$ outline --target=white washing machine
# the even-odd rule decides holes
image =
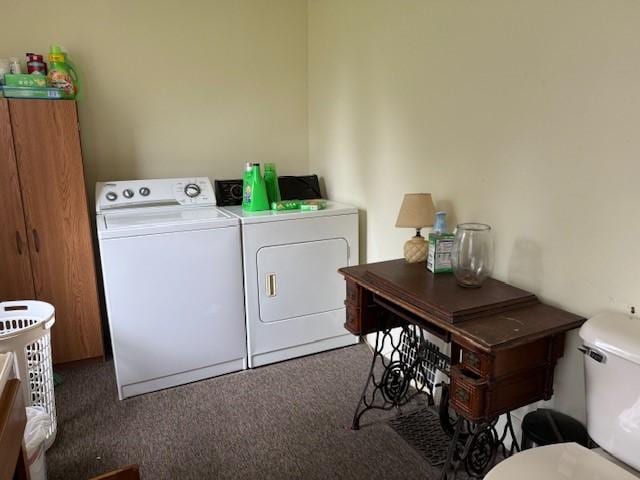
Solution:
[[[358,263],[358,210],[354,207],[329,201],[326,209],[312,212],[290,211],[244,212],[241,207],[224,207],[227,211],[237,216],[242,224],[242,244],[243,248],[248,357],[249,367],[255,367],[300,356],[357,343],[359,339],[345,330],[345,283],[337,269]]]
[[[223,374],[246,368],[246,336],[244,310],[240,227],[238,219],[216,207],[212,186],[207,177],[180,179],[163,179],[98,183],[96,187],[97,227],[107,309],[118,389],[120,399]]]

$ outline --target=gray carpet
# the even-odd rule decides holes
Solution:
[[[427,462],[381,419],[395,414],[372,412],[364,416],[362,429],[354,433],[348,427],[367,372],[371,354],[365,345],[359,345],[229,375],[128,399],[118,402],[112,362],[90,364],[59,370],[65,382],[56,389],[58,416],[58,438],[47,454],[50,480],[84,479],[131,463],[139,463],[143,480],[182,479],[422,479],[437,478]]]

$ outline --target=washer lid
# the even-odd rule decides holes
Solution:
[[[640,365],[640,319],[631,317],[625,314],[609,312],[597,315],[593,317],[583,324],[580,330],[580,337],[586,342],[612,354],[626,359]]]
[[[600,480],[605,479],[628,480],[638,480],[638,478],[619,466],[595,452],[575,443],[563,443],[529,449],[519,453],[501,462],[485,476],[485,480],[543,480]]]
[[[216,208],[199,208],[189,209],[185,208],[171,209],[163,208],[154,210],[148,209],[144,212],[124,212],[104,214],[106,230],[112,230],[127,229],[141,227],[167,225],[174,225],[206,221],[219,220],[221,219],[226,220],[230,218],[228,215]]]
[[[148,207],[134,211],[117,211],[98,215],[97,219],[98,238],[104,239],[187,231],[238,226],[238,220],[229,214],[215,207],[160,207],[152,208]]]

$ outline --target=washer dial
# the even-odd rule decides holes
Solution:
[[[105,196],[108,201],[115,201],[118,197],[117,193],[116,193],[112,191],[108,191]]]
[[[188,183],[184,188],[184,192],[188,198],[194,198],[201,194],[201,189],[197,184],[193,183]]]
[[[123,196],[128,199],[131,199],[134,195],[134,194],[133,190],[129,189],[125,189],[123,192]]]
[[[139,194],[142,196],[146,197],[147,196],[150,194],[150,189],[147,187],[141,187],[139,190]]]

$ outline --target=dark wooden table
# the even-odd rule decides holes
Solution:
[[[356,336],[376,332],[376,343],[370,371],[354,417],[353,428],[358,429],[362,415],[373,408],[386,409],[402,406],[424,387],[414,388],[419,366],[430,363],[449,377],[449,383],[443,385],[443,398],[452,412],[451,428],[445,420],[442,425],[453,435],[448,458],[442,477],[455,473],[460,464],[465,464],[468,472],[480,477],[491,467],[497,449],[509,431],[517,449],[509,412],[524,405],[552,398],[554,370],[558,359],[563,355],[566,332],[581,325],[585,318],[541,303],[535,295],[494,279],[488,279],[481,288],[471,289],[458,286],[452,274],[431,274],[422,263],[409,264],[402,259],[343,268],[338,271],[345,277],[347,289],[345,328]],[[451,354],[448,358],[425,341],[424,330],[451,344]],[[406,343],[413,344],[416,358],[409,358],[390,331],[400,326]],[[497,434],[496,426],[498,417],[507,413],[507,424],[502,435]],[[375,362],[382,364],[382,374],[376,374]],[[475,449],[484,449],[482,456]]]

